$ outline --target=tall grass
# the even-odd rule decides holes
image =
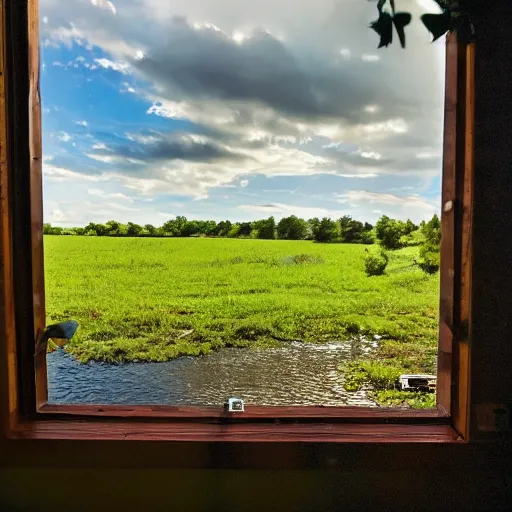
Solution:
[[[428,367],[434,365],[437,330],[438,276],[427,276],[412,263],[419,249],[411,247],[391,253],[385,276],[366,277],[364,266],[364,245],[321,245],[305,241],[279,241],[197,238],[171,239],[73,237],[45,236],[45,271],[48,323],[73,318],[81,324],[67,350],[81,361],[98,360],[110,362],[134,361],[161,361],[184,355],[199,355],[228,346],[265,345],[288,339],[300,339],[309,342],[345,339],[356,334],[379,335],[385,340],[393,340],[385,357],[394,358],[421,352],[423,359],[415,367]]]

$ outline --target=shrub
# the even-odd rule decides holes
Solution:
[[[439,270],[440,264],[440,255],[438,251],[432,250],[428,250],[428,248],[420,250],[420,260],[418,261],[418,265],[425,273],[430,274],[435,274]]]
[[[406,224],[401,221],[390,218],[386,216],[382,216],[376,224],[376,232],[377,238],[381,241],[381,245],[385,248],[391,250],[400,248],[403,246],[401,240],[402,236],[406,234]]]
[[[372,276],[383,275],[385,271],[389,259],[387,255],[383,250],[378,253],[373,252],[371,253],[367,253],[364,260],[365,269],[367,276]]]
[[[425,237],[425,241],[420,248],[420,259],[418,264],[421,269],[428,274],[434,274],[439,270],[440,262],[441,225],[438,217],[435,214],[430,221],[422,226],[422,233]]]

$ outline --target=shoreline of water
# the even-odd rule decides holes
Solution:
[[[62,404],[111,404],[214,405],[222,405],[229,396],[238,396],[244,399],[246,404],[292,406],[374,406],[364,391],[348,392],[343,388],[343,377],[338,370],[338,365],[354,357],[355,352],[361,352],[361,344],[353,341],[318,343],[284,343],[277,347],[261,349],[229,348],[201,357],[181,357],[164,363],[126,363],[118,365],[96,362],[82,364],[61,349],[48,355],[48,375],[49,403]]]

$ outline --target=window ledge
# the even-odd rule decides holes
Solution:
[[[297,424],[276,423],[270,424],[224,424],[177,422],[106,421],[76,420],[37,420],[19,422],[9,431],[10,439],[93,440],[176,441],[211,442],[260,442],[299,443],[459,443],[464,441],[451,426],[440,424],[418,424],[414,425],[386,424],[367,424],[319,423]]]

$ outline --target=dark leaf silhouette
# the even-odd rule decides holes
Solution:
[[[399,12],[401,13],[396,13],[393,17],[393,22],[397,31],[402,48],[405,48],[406,44],[405,35],[405,28],[411,21],[411,13]]]
[[[378,48],[386,47],[392,43],[393,27],[393,23],[392,18],[390,14],[382,11],[378,19],[370,24],[370,27],[377,32],[380,37],[380,42]]]
[[[425,14],[421,16],[421,20],[425,26],[433,36],[433,41],[435,41],[451,29],[451,18],[449,12],[445,12],[441,14]]]

